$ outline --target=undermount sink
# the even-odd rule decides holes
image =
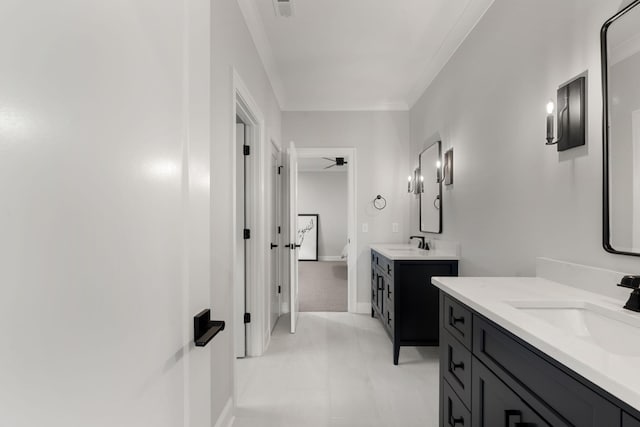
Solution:
[[[550,324],[566,333],[591,343],[608,352],[625,356],[640,357],[640,316],[611,310],[594,304],[583,302],[532,301],[524,302],[506,302],[511,306],[526,314]]]

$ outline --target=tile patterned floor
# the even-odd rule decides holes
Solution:
[[[428,427],[438,425],[438,348],[401,348],[400,366],[393,366],[391,343],[379,321],[368,316],[348,313],[300,313],[298,332],[294,335],[288,333],[289,317],[282,317],[277,324],[268,350],[263,357],[242,359],[238,363],[239,400],[234,427]]]

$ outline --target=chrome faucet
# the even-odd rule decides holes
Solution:
[[[626,309],[636,312],[640,312],[640,276],[624,276],[618,286],[633,289],[633,291],[624,307]]]
[[[420,241],[419,246],[418,246],[420,249],[429,250],[429,246],[427,242],[425,240],[424,236],[410,236],[409,240],[411,241],[413,239],[419,239]]]

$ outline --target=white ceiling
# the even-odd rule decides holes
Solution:
[[[276,17],[272,0],[238,0],[283,111],[345,110],[405,110],[412,106],[493,2],[493,0],[294,0],[295,14],[292,18]]]
[[[341,166],[336,166],[326,169],[326,167],[332,164],[332,162],[323,158],[311,158],[301,157],[297,159],[299,172],[328,172],[332,173],[339,172],[348,172],[348,164]]]

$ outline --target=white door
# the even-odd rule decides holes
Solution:
[[[193,316],[209,304],[209,194],[207,177],[209,162],[209,20],[209,5],[172,1],[92,2],[0,1],[0,76],[0,338],[0,426],[182,427],[211,426],[211,347],[193,347]],[[211,316],[222,321],[215,309],[225,302],[216,301]]]
[[[289,177],[289,232],[290,266],[290,307],[291,333],[295,333],[298,313],[298,253],[297,218],[298,214],[297,209],[297,156],[295,144],[291,141],[288,151]]]
[[[280,210],[280,185],[279,162],[279,150],[272,144],[270,168],[271,185],[270,186],[270,202],[271,206],[270,225],[270,330],[273,330],[280,314],[280,279],[279,281],[280,249],[281,245],[280,240],[279,226]]]
[[[245,166],[246,160],[243,149],[245,143],[246,125],[238,118],[236,118],[236,217],[237,230],[234,230],[236,250],[236,264],[235,269],[236,275],[234,283],[235,321],[238,327],[234,328],[235,350],[235,357],[241,358],[246,356],[246,325],[244,322],[244,314],[246,310],[246,242],[244,238],[243,231],[246,221],[246,193],[245,188],[246,170]]]

